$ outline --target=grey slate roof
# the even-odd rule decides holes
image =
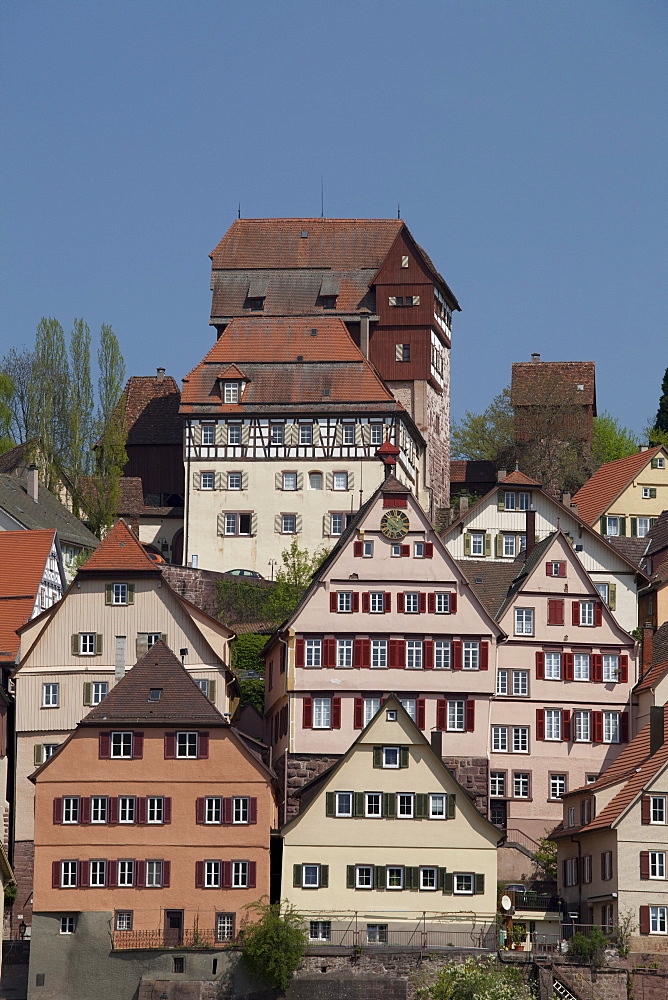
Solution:
[[[8,474],[0,474],[0,508],[26,529],[55,529],[58,533],[61,542],[69,543],[78,547],[95,548],[100,541],[48,490],[40,482],[38,494],[38,502],[33,501],[27,493],[27,478]]]
[[[471,589],[482,603],[492,618],[498,620],[500,609],[504,604],[511,585],[520,571],[520,567],[516,561],[504,562],[498,562],[487,560],[467,560],[457,560],[457,566],[469,582]]]

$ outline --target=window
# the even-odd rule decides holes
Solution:
[[[530,774],[525,772],[515,772],[513,776],[513,797],[516,798],[526,799],[530,798]]]
[[[414,814],[413,803],[413,793],[399,793],[397,796],[397,816],[401,818],[413,818]]]
[[[309,489],[312,490],[321,491],[323,488],[323,478],[322,473],[318,472],[309,472]]]
[[[353,639],[339,639],[337,642],[337,667],[342,668],[350,668],[353,664]]]
[[[614,516],[606,516],[606,534],[610,536],[615,536],[619,535],[619,518]]]
[[[610,880],[612,877],[612,851],[604,851],[601,855],[601,876],[603,880]]]
[[[252,311],[264,311],[264,296],[249,296],[247,302],[248,300],[248,308]]]
[[[386,639],[373,639],[371,642],[371,668],[385,668],[388,664],[388,644]]]
[[[217,796],[211,796],[205,798],[205,824],[220,824],[222,821],[222,798]]]
[[[103,824],[107,822],[107,796],[93,796],[91,800],[91,822],[96,823]]]
[[[577,884],[578,880],[578,858],[570,858],[565,861],[564,866],[564,882],[565,886],[573,886]]]
[[[433,891],[437,889],[438,885],[438,873],[435,867],[420,868],[420,882],[419,884],[420,890],[429,891]]]
[[[271,425],[270,432],[270,444],[279,446],[284,444],[284,425],[275,423]]]
[[[327,697],[317,697],[313,699],[313,729],[326,729],[331,728],[332,715],[331,710],[331,698]]]
[[[609,583],[604,583],[600,582],[594,584],[602,599],[605,603],[609,604]]]
[[[147,800],[147,822],[150,824],[162,824],[164,821],[164,799],[160,796],[149,796]]]
[[[198,758],[198,736],[197,732],[176,732],[176,758]]]
[[[315,920],[309,920],[309,940],[313,941],[328,942],[331,940],[331,921]]]
[[[162,875],[163,865],[162,861],[148,860],[146,863],[146,887],[162,887]]]
[[[425,543],[422,541],[416,541],[414,544],[414,558],[424,558],[425,547]]]
[[[172,969],[173,973],[185,973],[185,956],[172,956]]]
[[[435,593],[435,612],[438,614],[449,614],[451,605],[450,598],[450,593]]]
[[[617,655],[603,655],[603,682],[617,682],[618,678],[619,656]]]
[[[592,601],[584,601],[579,603],[580,616],[580,620],[579,624],[582,626],[594,626],[594,614],[595,603]]]
[[[209,679],[203,678],[195,679],[194,677],[195,682],[204,695],[211,700],[213,700],[214,694],[214,688],[212,688],[212,683]],[[161,691],[163,689],[157,689]]]
[[[282,489],[285,491],[293,491],[297,490],[297,472],[282,472]]]
[[[127,583],[114,583],[112,586],[112,605],[128,605],[128,587]]]
[[[367,924],[367,943],[372,944],[386,944],[388,941],[388,924]]]
[[[646,537],[649,531],[651,524],[650,518],[646,517],[638,517],[636,524],[636,531],[637,537]]]
[[[490,774],[490,797],[505,797],[506,793],[506,773],[503,771],[492,771]]]
[[[215,473],[212,471],[202,471],[200,477],[200,490],[215,490]]]
[[[60,934],[75,934],[75,917],[68,915],[60,917]]]
[[[395,344],[395,360],[398,362],[410,362],[410,344]],[[399,298],[396,299],[397,303],[399,302]]]
[[[528,753],[529,749],[529,731],[528,727],[512,727],[512,750],[516,753]]]
[[[592,855],[584,855],[582,861],[582,879],[584,883],[591,883],[592,879]]]
[[[451,669],[451,645],[449,641],[443,640],[436,640],[434,643],[434,669]]]
[[[544,654],[544,675],[545,679],[550,679],[557,680],[561,679],[561,653],[549,652]]]
[[[118,864],[118,882],[119,886],[134,886],[134,861],[130,860],[120,860]]]
[[[297,516],[294,514],[281,514],[281,533],[286,534],[297,534]]]
[[[642,499],[656,499],[656,488],[648,487],[642,487]]]
[[[224,388],[223,399],[224,403],[239,403],[239,382],[224,382]]]
[[[62,822],[65,824],[77,824],[79,821],[79,796],[75,797],[63,797],[63,814]]]
[[[230,490],[238,491],[242,489],[242,474],[239,472],[227,472],[227,489]]]
[[[344,591],[339,591],[337,594],[337,613],[352,613],[352,592]]]
[[[520,670],[512,671],[512,692],[513,696],[519,696],[524,697],[528,696],[529,690],[529,675],[528,671]]]
[[[391,557],[402,557],[402,545],[399,543],[391,543]]]
[[[242,429],[240,424],[228,424],[228,445],[241,445],[242,441]]]
[[[456,873],[454,876],[454,882],[453,889],[455,894],[473,894],[474,884],[474,878],[473,874],[467,873]]]
[[[514,557],[516,554],[516,535],[506,533],[502,535],[503,543],[503,557]]]
[[[96,633],[79,633],[79,651],[80,655],[95,655],[96,651]]]
[[[406,592],[404,595],[404,603],[405,613],[414,614],[419,613],[419,600],[420,596],[418,592]]]
[[[666,796],[651,796],[650,809],[650,822],[653,824],[666,824]]]
[[[345,445],[355,445],[355,424],[344,424],[342,427],[342,443]]]
[[[108,692],[108,682],[104,681],[92,682],[91,695],[91,702],[93,706],[98,705],[106,696]]]
[[[496,685],[496,695],[508,695],[508,670],[497,670]]]
[[[370,444],[380,446],[383,442],[383,425],[379,424],[370,424]]]
[[[330,535],[335,536],[341,535],[343,533],[344,523],[344,514],[335,512],[330,514]]]
[[[478,641],[464,641],[462,644],[463,659],[462,664],[464,670],[475,670],[479,669],[480,644]]]
[[[373,541],[365,540],[363,543],[363,557],[370,558],[368,557],[373,557],[374,545]]]
[[[385,597],[384,592],[371,592],[369,595],[369,612],[374,614],[378,613],[382,614],[385,610]]]
[[[125,759],[132,758],[133,740],[133,736],[132,732],[112,732],[111,737],[111,758],[123,758]]]
[[[446,819],[446,796],[442,793],[435,793],[429,795],[429,817],[432,819]]]
[[[373,870],[372,866],[356,866],[355,873],[356,876],[355,883],[356,888],[360,889],[373,888]]]
[[[591,715],[589,710],[579,710],[574,712],[575,736],[575,742],[591,742]]]
[[[94,860],[90,862],[90,887],[104,887],[106,884],[106,862],[102,860]]]
[[[666,853],[662,851],[649,851],[649,877],[653,879],[660,879],[664,880],[666,877],[666,865],[665,861],[666,857]]]
[[[333,472],[333,489],[336,491],[348,491],[348,472]]]
[[[77,861],[71,860],[73,861],[61,861],[61,887],[65,888],[77,886]]]
[[[471,556],[485,556],[485,534],[480,532],[471,532],[470,539]]]
[[[400,768],[400,747],[382,747],[382,764],[383,768]]]
[[[382,815],[382,804],[381,793],[365,793],[365,816],[371,818],[380,818]]]
[[[516,497],[514,492],[504,492],[504,510],[515,510],[516,506]]]
[[[574,656],[574,680],[590,680],[590,654],[576,654]]]
[[[603,711],[603,743],[616,743],[620,742],[620,713],[615,711]]]
[[[515,635],[533,635],[534,629],[534,610],[529,608],[515,608]]]
[[[42,747],[42,758],[41,762],[48,760],[55,752],[59,745],[60,744],[44,744]]]
[[[249,513],[226,513],[224,516],[224,534],[227,536],[249,536],[252,532],[252,515]]]
[[[545,740],[561,740],[562,736],[562,713],[560,709],[545,709]]]
[[[205,861],[204,866],[204,888],[220,888],[221,882],[220,861]]]
[[[133,911],[116,911],[115,916],[115,929],[118,931],[128,931],[132,930],[133,922]]]
[[[406,668],[411,669],[421,669],[423,665],[423,644],[421,640],[408,640],[406,643]]]
[[[498,752],[508,752],[508,729],[504,726],[492,726],[492,750]]]
[[[668,906],[649,906],[650,916],[650,933],[657,933],[666,934],[668,931]]]
[[[234,913],[216,913],[216,941],[229,941],[234,939],[235,917]]]
[[[447,704],[447,731],[465,731],[465,700],[449,700]]]
[[[566,577],[566,565],[565,561],[559,561],[556,560],[547,562],[547,575],[554,577]]]
[[[397,866],[388,866],[386,869],[386,888],[389,890],[399,890],[403,889],[404,877],[404,871],[403,867]]]
[[[573,827],[575,824],[575,807],[569,807],[568,812],[568,824],[567,822],[568,827]]]
[[[121,796],[119,799],[119,823],[134,823],[135,817],[135,797]]]
[[[202,424],[201,429],[201,442],[203,446],[211,446],[215,445],[215,424]]]
[[[314,667],[314,668],[322,666],[322,641],[319,639],[305,639],[305,667]]]
[[[407,713],[414,722],[416,721],[416,698],[401,698],[400,702],[402,706]],[[388,712],[392,710],[388,710]]]
[[[551,774],[549,777],[549,796],[551,800],[561,799],[566,792],[567,788],[567,776],[564,774]]]
[[[59,707],[59,683],[46,683],[42,685],[42,708]]]
[[[310,446],[313,442],[313,425],[311,424],[303,423],[299,425],[299,443],[303,446]]]

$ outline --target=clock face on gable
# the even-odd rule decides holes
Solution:
[[[390,539],[394,540],[402,538],[407,534],[410,526],[409,518],[403,511],[396,509],[390,509],[383,514],[380,524],[380,529],[383,534]]]

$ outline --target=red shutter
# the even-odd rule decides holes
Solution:
[[[363,541],[355,541],[353,547],[353,551],[354,557],[363,557]]]
[[[304,667],[305,661],[305,640],[302,638],[297,638],[295,645],[295,663],[296,667]]]
[[[457,612],[457,606],[458,596],[456,592],[451,592],[449,598],[449,613],[453,614]]]
[[[574,681],[574,653],[563,653],[562,655],[564,680],[569,681]]]
[[[257,824],[257,798],[252,796],[249,800],[249,824]]]
[[[602,604],[596,603],[594,606],[594,627],[601,627],[603,618],[602,609]]]
[[[303,699],[303,720],[302,722],[303,728],[312,728],[313,722],[313,700],[310,696]]]
[[[330,612],[337,612],[338,604],[338,592],[334,591],[330,591]]]
[[[447,701],[444,699],[437,699],[437,729],[442,731],[446,729],[447,721]]]
[[[61,861],[52,861],[52,888],[61,888]]]
[[[221,809],[221,819],[223,825],[231,825],[233,822],[233,798],[228,796],[222,798]]]
[[[384,613],[390,613],[392,609],[392,593],[386,592],[384,596]]]
[[[407,508],[407,499],[405,495],[389,494],[385,494],[383,498],[383,508],[389,508],[398,507]]]
[[[566,576],[566,562],[559,562],[559,571],[558,575],[563,578],[567,577]]]
[[[172,808],[172,801],[171,797],[163,797],[163,824],[171,824]]]
[[[360,593],[356,592],[352,594],[352,609],[353,613],[359,613],[359,594]]]
[[[475,702],[472,700],[467,700],[465,704],[465,732],[473,732],[475,727]]]
[[[536,679],[544,679],[545,675],[545,656],[544,652],[540,651],[536,651],[535,657]]]
[[[201,825],[205,823],[206,813],[206,801],[205,797],[198,797],[196,800],[196,823]]]
[[[53,799],[53,824],[62,824],[63,808],[63,802],[62,797],[58,797]]]
[[[361,639],[361,668],[370,668],[371,646],[371,641],[367,638]]]
[[[410,557],[410,545],[401,545],[401,556],[404,557]]]
[[[621,655],[619,659],[619,666],[618,683],[628,683],[628,655]]]
[[[77,881],[78,887],[83,888],[89,887],[89,861],[78,861],[78,874]]]
[[[479,670],[488,670],[489,658],[489,646],[488,642],[482,641],[480,643],[480,649]]]
[[[536,740],[545,740],[545,711],[542,709],[536,709]]]
[[[354,697],[354,718],[353,727],[356,729],[363,729],[363,699],[360,697]]]
[[[436,597],[435,593],[428,593],[427,598],[427,605],[428,613],[435,613],[436,609]]]
[[[452,670],[460,670],[463,668],[462,651],[462,641],[452,641]]]
[[[394,667],[401,668],[405,667],[405,640],[389,640],[389,663],[390,667]]]
[[[560,599],[548,599],[548,616],[547,625],[564,625],[564,601]]]
[[[416,724],[419,729],[424,730],[425,728],[425,698],[420,698],[422,699],[417,699],[416,708]]]
[[[651,799],[649,795],[643,795],[641,799],[641,823],[644,825],[648,825],[651,821]]]
[[[423,665],[425,669],[432,669],[434,666],[434,642],[430,640],[425,640],[423,644]]]
[[[164,739],[164,755],[165,759],[176,759],[176,732],[166,732]]]
[[[248,864],[248,888],[256,888],[256,862],[251,860]]]
[[[404,593],[397,593],[397,613],[404,613],[405,607],[405,598]]]
[[[208,759],[209,755],[209,731],[203,731],[198,733],[198,759]]]
[[[105,872],[106,874],[106,887],[117,887],[117,878],[118,862],[115,860],[110,860],[106,862]]]
[[[353,666],[356,668],[360,668],[362,664],[362,648],[361,646],[362,640],[356,637],[353,642]]]
[[[98,754],[100,759],[110,759],[111,755],[111,732],[104,731],[99,733],[99,741]]]
[[[622,712],[620,715],[620,743],[629,743],[629,712]]]
[[[138,860],[135,864],[135,887],[145,887],[146,883],[146,861],[142,860]]]
[[[640,851],[640,879],[644,880],[648,880],[650,876],[649,851]]]
[[[577,626],[580,624],[580,606],[579,602],[572,602],[572,625]]]
[[[232,888],[232,861],[223,861],[222,866],[222,888]]]
[[[79,801],[79,824],[89,824],[91,817],[91,798],[88,796],[84,797],[81,797]]]
[[[333,638],[327,638],[323,640],[323,667],[336,667],[336,640]]]
[[[143,750],[144,732],[133,732],[132,737],[132,759],[143,759]]]
[[[603,658],[601,654],[592,654],[591,658],[592,670],[592,680],[595,682],[602,682],[603,678]]]
[[[551,561],[547,561],[546,564],[546,575],[550,578],[553,574],[552,570],[553,566],[553,565]]]
[[[591,715],[592,735],[592,742],[597,743],[602,743],[603,739],[603,711],[592,711]]]
[[[370,613],[370,596],[368,592],[362,592],[362,613]]]
[[[163,860],[162,865],[162,888],[169,888],[171,883],[171,862],[167,860]]]
[[[119,801],[117,796],[110,796],[107,801],[107,823],[114,825],[118,823],[119,807]]]
[[[419,597],[419,613],[426,613],[427,609],[427,597],[426,593],[420,592]]]
[[[199,889],[204,888],[205,864],[203,861],[197,861],[195,867],[195,887]]]
[[[433,543],[427,541],[424,546],[424,558],[433,558],[433,554],[434,548]]]
[[[640,906],[639,911],[639,924],[640,934],[647,935],[650,933],[650,910],[649,906]]]
[[[147,822],[147,797],[143,796],[138,796],[135,801],[136,819],[136,824],[145,825]]]
[[[566,742],[570,740],[571,718],[571,714],[570,710],[562,709],[562,727],[561,739]]]
[[[341,729],[341,700],[340,696],[334,696],[331,700],[331,729]]]

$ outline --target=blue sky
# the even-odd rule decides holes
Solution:
[[[665,72],[668,6],[655,1],[472,2],[274,0],[235,2],[5,0],[0,6],[1,89],[0,350],[32,342],[40,316],[56,316],[69,331],[72,318],[82,316],[96,329],[107,321],[118,335],[130,374],[150,374],[161,364],[179,380],[212,345],[208,255],[241,209],[243,216],[319,216],[322,174],[326,216],[395,218],[399,202],[402,216],[457,295],[463,311],[455,317],[452,363],[453,416],[482,409],[509,380],[511,363],[538,351],[544,360],[595,360],[600,411],[606,409],[637,431],[655,411],[668,353],[666,329],[666,136]]]

